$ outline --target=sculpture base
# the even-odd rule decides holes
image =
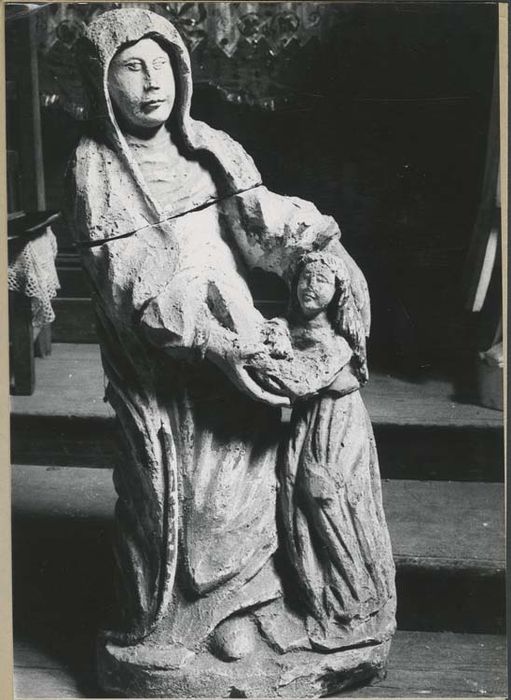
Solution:
[[[101,644],[98,655],[100,685],[105,691],[127,697],[290,697],[319,697],[383,677],[391,640],[379,644],[323,654],[311,651],[296,651],[280,654],[263,645],[240,660],[225,662],[205,650],[196,654],[182,647],[168,647],[143,643],[129,647],[121,647],[109,642]]]

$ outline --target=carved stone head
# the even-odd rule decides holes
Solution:
[[[89,25],[79,44],[79,54],[89,102],[90,123],[113,145],[124,149],[122,131],[128,126],[147,128],[170,119],[187,142],[190,129],[190,106],[192,91],[190,60],[188,51],[176,28],[165,18],[149,10],[124,8],[103,13]]]
[[[292,287],[292,305],[294,313],[299,313],[308,319],[323,311],[327,311],[331,305],[339,306],[345,300],[351,292],[351,284],[348,269],[342,260],[336,256],[319,252],[314,252],[301,257],[295,269]]]
[[[174,105],[176,94],[175,82],[169,54],[152,38],[146,37],[136,42],[120,49],[110,63],[108,74],[108,89],[119,124],[132,131],[156,128],[166,123],[170,116]]]

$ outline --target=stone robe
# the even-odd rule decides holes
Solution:
[[[105,14],[88,33],[81,46],[91,94],[90,133],[81,140],[68,170],[67,214],[93,286],[104,370],[108,380],[106,395],[116,412],[125,440],[125,461],[115,468],[114,479],[119,498],[116,509],[117,550],[124,588],[125,625],[113,638],[124,645],[146,638],[197,650],[220,622],[234,613],[262,605],[282,595],[272,556],[278,546],[275,519],[276,451],[279,434],[279,412],[241,394],[203,355],[212,326],[218,324],[243,338],[254,338],[263,319],[254,306],[246,280],[250,269],[256,266],[285,278],[296,256],[335,242],[342,255],[336,223],[305,200],[273,194],[265,188],[251,159],[230,137],[190,118],[191,79],[188,54],[176,30],[158,15],[142,10],[128,10]],[[109,62],[119,47],[148,35],[156,39],[170,54],[176,79],[178,100],[167,126],[187,168],[199,167],[209,173],[215,187],[199,188],[162,205],[150,190],[132,150],[117,125],[106,85]],[[368,319],[368,299],[363,277],[347,255],[359,293],[359,301]]]

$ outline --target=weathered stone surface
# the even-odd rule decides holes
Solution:
[[[95,116],[91,134],[80,142],[69,172],[69,217],[95,290],[103,366],[108,380],[106,395],[116,413],[124,437],[125,459],[114,471],[122,623],[106,634],[99,650],[100,681],[105,690],[148,696],[307,696],[324,694],[378,674],[383,670],[395,624],[394,567],[382,508],[377,459],[371,427],[357,388],[367,380],[365,340],[369,330],[369,300],[364,276],[340,244],[338,226],[308,202],[268,192],[251,160],[234,140],[189,117],[191,82],[187,53],[175,29],[160,17],[144,10],[125,9],[105,13],[89,26],[82,48]],[[291,287],[288,317],[267,322],[255,308],[247,280],[253,266],[278,275]],[[293,404],[290,441],[281,433],[278,407]]]
[[[351,649],[326,655],[309,651],[296,651],[280,656],[261,644],[252,654],[238,661],[224,662],[208,652],[185,656],[181,649],[169,648],[117,647],[107,644],[99,652],[100,674],[108,690],[122,693],[129,697],[318,697],[383,677],[390,645],[388,641],[381,644]],[[167,659],[165,666],[160,663],[162,656]]]

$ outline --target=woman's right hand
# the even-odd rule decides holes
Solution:
[[[250,375],[247,368],[250,359],[266,351],[261,345],[251,345],[242,343],[235,334],[224,329],[216,329],[210,334],[206,356],[222,370],[238,389],[255,400],[277,407],[286,407],[291,404],[288,397],[272,393],[258,384]]]
[[[263,388],[250,376],[246,368],[243,364],[233,363],[232,368],[232,374],[231,379],[240,390],[254,399],[275,407],[286,407],[290,406],[290,401],[288,397],[278,394],[274,394]]]

